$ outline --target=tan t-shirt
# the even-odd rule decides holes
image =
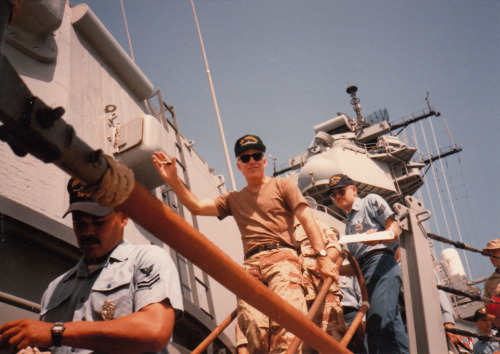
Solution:
[[[283,243],[293,246],[292,237],[294,229],[294,212],[301,204],[308,205],[300,191],[293,181],[283,178],[271,178],[258,192],[253,192],[245,188],[240,191],[231,192],[220,196],[215,199],[216,206],[219,213],[219,218],[222,219],[229,215],[233,216],[240,230],[245,254],[260,244],[277,243]]]

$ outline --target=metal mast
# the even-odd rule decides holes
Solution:
[[[191,0],[191,4],[195,21],[196,23],[198,33],[205,64],[211,92],[220,133],[225,155],[226,161],[227,166],[231,182],[232,190],[236,190],[236,186],[232,170],[227,148],[219,111],[214,89],[206,55],[202,38],[201,33],[196,14],[194,5],[193,0]]]
[[[361,107],[359,103],[360,101],[361,100],[356,97],[356,93],[358,89],[356,86],[352,85],[347,88],[346,91],[351,97],[352,98],[350,102],[353,106],[353,108],[357,116],[357,120],[359,125],[361,126],[365,124],[364,118],[361,114]]]

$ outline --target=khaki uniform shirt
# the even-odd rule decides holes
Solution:
[[[219,213],[219,218],[222,219],[229,215],[233,216],[240,230],[245,254],[259,245],[273,243],[281,243],[293,246],[292,237],[294,229],[294,214],[297,208],[303,204],[307,206],[307,202],[294,182],[284,178],[272,178],[257,192],[253,192],[245,188],[240,191],[231,192],[220,196],[215,199],[216,206]]]

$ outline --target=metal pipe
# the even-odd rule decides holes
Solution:
[[[213,102],[216,116],[220,133],[227,166],[230,179],[231,183],[232,190],[236,192],[236,185],[230,161],[221,119],[214,88],[208,64],[207,57],[205,51],[202,37],[200,29],[198,22],[193,0],[191,0],[191,5],[197,29],[204,60],[208,79]]]
[[[261,283],[245,272],[243,268],[198,231],[190,225],[181,217],[137,183],[128,198],[123,203],[116,207],[117,210],[123,212],[149,232],[174,249],[237,296],[268,316],[275,319],[279,319],[279,323],[296,335],[302,338],[307,338],[309,344],[321,353],[351,353],[313,324],[298,311]]]
[[[313,320],[322,304],[323,304],[329,289],[333,282],[333,278],[329,277],[324,282],[314,301],[309,310],[307,314],[307,318],[312,321]],[[295,337],[287,350],[285,354],[292,354],[296,353],[296,352],[303,340],[298,337]],[[335,264],[340,267],[344,259],[344,254],[342,253],[336,260]]]
[[[217,326],[210,334],[210,335],[205,338],[191,353],[192,354],[201,354],[218,336],[236,317],[238,312],[236,308],[232,313]]]
[[[127,23],[125,11],[123,3],[123,0],[120,0],[124,22],[125,27],[127,35],[128,42],[130,51],[130,56],[132,61],[134,61],[134,57],[132,48],[130,36]]]
[[[347,258],[356,275],[361,291],[362,301],[362,305],[351,325],[340,342],[340,345],[347,346],[352,338],[363,318],[369,308],[369,297],[364,278],[358,264],[353,256],[349,253],[347,253]]]
[[[2,302],[34,313],[39,314],[41,310],[41,306],[38,304],[10,294],[3,292],[0,291],[0,302]]]

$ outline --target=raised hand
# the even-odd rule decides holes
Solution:
[[[177,177],[176,159],[174,155],[170,160],[166,154],[160,151],[156,151],[152,157],[153,162],[159,173],[164,181],[169,184]]]

